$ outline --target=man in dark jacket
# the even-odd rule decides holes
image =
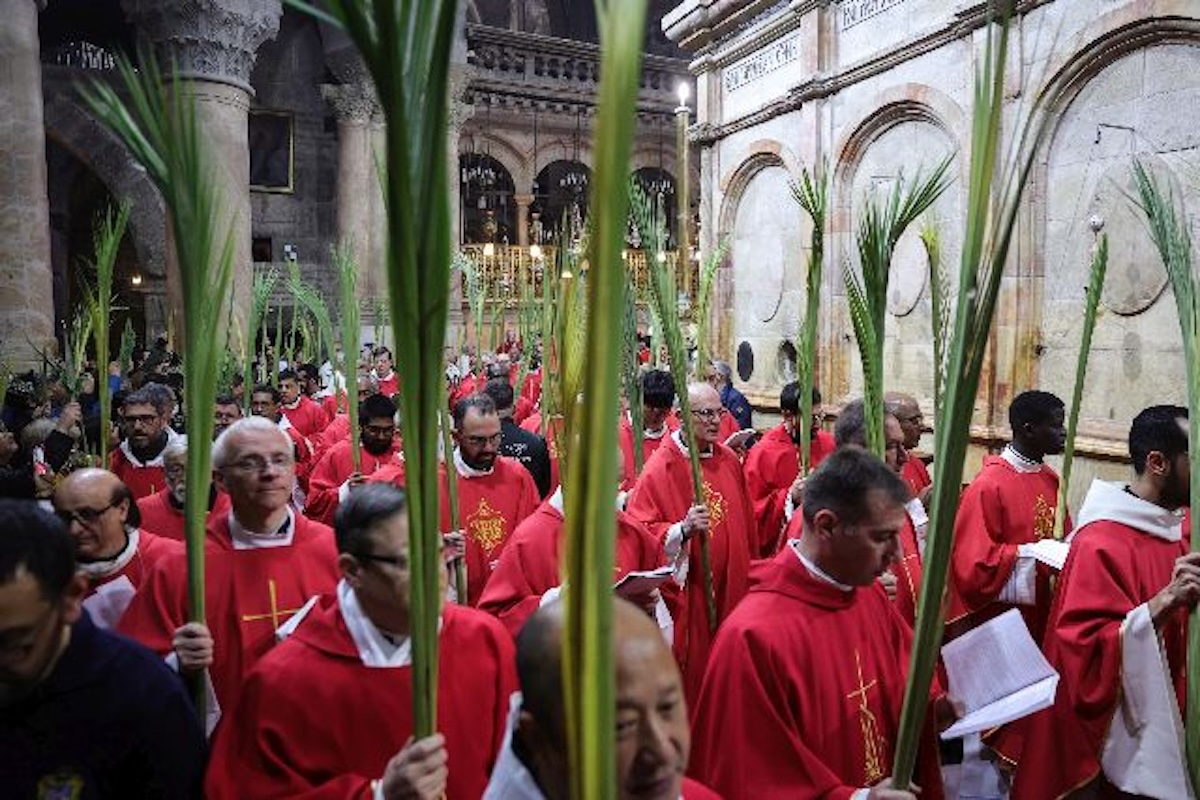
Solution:
[[[501,437],[499,454],[517,459],[531,473],[541,498],[545,499],[550,491],[550,464],[549,453],[545,440],[537,434],[520,428],[513,420],[514,406],[514,390],[506,379],[501,377],[490,379],[483,390],[494,402],[501,421]]]

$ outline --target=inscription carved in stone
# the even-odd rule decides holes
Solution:
[[[845,31],[903,4],[906,0],[841,0],[838,11],[839,29]]]
[[[791,36],[773,44],[749,57],[737,62],[724,70],[723,77],[723,84],[726,92],[733,92],[746,86],[767,74],[773,72],[799,59],[800,53],[800,43],[799,36]]]

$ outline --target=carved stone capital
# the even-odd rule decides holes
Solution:
[[[153,43],[160,59],[166,64],[175,64],[180,77],[231,84],[252,93],[250,78],[258,49],[262,43],[277,36],[282,11],[280,0],[120,0],[126,15],[142,37]]]
[[[338,120],[344,122],[366,123],[382,120],[382,109],[379,103],[373,82],[364,77],[361,82],[341,84],[325,84],[321,86],[322,97],[332,107]]]

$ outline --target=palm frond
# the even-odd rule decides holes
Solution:
[[[1175,299],[1180,326],[1187,378],[1189,409],[1189,442],[1200,441],[1200,367],[1196,360],[1200,352],[1200,288],[1193,265],[1191,233],[1183,203],[1172,187],[1163,188],[1154,175],[1139,161],[1135,160],[1133,168],[1139,206],[1146,218],[1148,230],[1167,272]],[[1200,608],[1194,607],[1189,613],[1187,651],[1188,677],[1184,720],[1189,720],[1185,733],[1187,767],[1194,791],[1200,791],[1200,726],[1195,721],[1200,718]],[[1200,497],[1200,449],[1190,449],[1190,497]],[[1200,525],[1192,524],[1190,550],[1200,553]]]
[[[800,474],[808,474],[811,462],[811,452],[813,403],[821,286],[823,276],[825,227],[829,203],[828,164],[823,164],[815,175],[805,166],[802,170],[800,180],[790,186],[793,197],[810,218],[812,229],[806,268],[806,305],[804,319],[800,332],[797,362],[800,412],[798,423],[801,436],[800,459]]]
[[[360,323],[357,281],[358,266],[348,244],[332,247],[331,254],[339,279],[339,306],[341,325],[341,338],[344,357],[345,385],[347,412],[349,418],[352,461],[355,473],[361,471],[361,449],[357,392],[358,382],[357,366],[359,354]]]
[[[707,365],[711,359],[711,342],[712,312],[711,307],[716,274],[718,269],[727,258],[731,245],[731,240],[726,236],[717,246],[701,266],[696,304],[697,338],[697,365]],[[690,265],[685,264],[685,268],[690,269]],[[681,253],[680,258],[685,258]]]
[[[186,477],[188,490],[185,513],[188,572],[189,619],[201,622],[205,620],[204,563],[205,522],[211,480],[210,457],[218,353],[222,347],[220,326],[232,279],[234,244],[230,214],[221,206],[215,177],[191,93],[176,90],[176,76],[163,77],[152,56],[145,55],[136,69],[127,59],[117,58],[119,80],[112,85],[95,81],[82,92],[93,113],[119,137],[159,190],[169,210],[180,275],[189,356],[184,361],[184,399],[190,443],[187,454]],[[204,712],[203,684],[193,685],[201,718]],[[124,97],[115,88],[122,86]]]
[[[265,325],[267,312],[270,300],[279,279],[279,273],[274,267],[265,272],[256,272],[253,277],[251,302],[247,325],[248,334],[243,343],[243,378],[244,382],[243,413],[249,416],[249,405],[252,387],[255,385],[254,364],[257,358],[261,365],[267,361],[265,349],[267,342]],[[255,344],[259,327],[262,327],[262,348],[256,349]]]
[[[633,442],[634,474],[640,474],[643,467],[644,417],[640,362],[638,355],[636,290],[632,274],[626,269],[626,280],[624,296],[623,335],[625,346],[622,351],[622,380],[623,394],[628,405]]]
[[[127,318],[123,327],[119,347],[118,358],[121,368],[121,372],[122,376],[127,376],[132,368],[132,355],[136,345],[136,336],[131,319]]]
[[[933,356],[934,398],[934,419],[940,419],[947,373],[946,361],[949,350],[948,338],[950,333],[952,316],[950,276],[942,257],[940,232],[932,220],[927,220],[919,233],[927,258],[930,285]],[[935,438],[941,428],[935,429]]]

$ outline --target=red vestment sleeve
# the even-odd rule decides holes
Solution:
[[[515,639],[525,621],[539,608],[542,595],[549,589],[560,584],[558,553],[560,531],[557,525],[550,531],[550,520],[557,520],[561,526],[561,518],[543,509],[532,515],[519,525],[501,555],[496,568],[488,580],[480,598],[478,608],[497,617]]]
[[[951,581],[958,598],[965,608],[956,609],[952,603],[947,622],[955,621],[949,615],[961,617],[965,613],[979,610],[996,600],[1012,572],[1018,553],[1018,545],[1005,542],[1003,511],[1004,505],[997,485],[976,480],[964,492],[955,521],[955,531],[951,562]]]
[[[175,630],[187,621],[186,594],[178,584],[182,580],[186,581],[186,562],[183,553],[161,560],[143,576],[142,582],[117,626],[118,632],[129,637],[164,657],[173,651],[172,642]]]
[[[338,457],[343,448],[335,446],[325,451],[311,472],[305,504],[305,515],[312,519],[331,525],[338,505],[338,492],[345,477],[339,477],[340,460]]]

